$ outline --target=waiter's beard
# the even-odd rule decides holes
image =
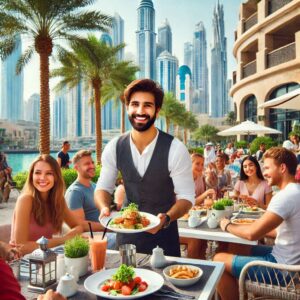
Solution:
[[[143,114],[145,115],[140,115],[132,113],[134,114],[130,115],[129,116],[129,120],[131,124],[134,129],[140,132],[143,132],[149,129],[154,123],[156,119],[156,115],[154,115],[151,119],[149,115]],[[144,117],[149,120],[145,123],[141,123],[137,122],[135,118],[138,116],[139,117]]]

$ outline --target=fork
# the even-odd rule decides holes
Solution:
[[[176,291],[169,287],[165,288],[163,287],[157,292],[162,293],[166,295],[172,295],[188,299],[195,299],[195,296],[183,294]]]
[[[150,256],[152,255],[148,254],[147,255],[143,257],[140,259],[139,260],[137,263],[137,266],[141,266],[147,264],[149,259],[150,259]]]
[[[236,219],[237,219],[238,216],[242,213],[243,209],[244,208],[240,208],[238,212],[235,216],[230,219],[230,221],[232,221]]]
[[[177,295],[163,293],[159,291],[155,292],[154,295],[161,297],[168,298],[184,300],[190,300],[193,298],[187,298],[186,296],[182,297],[184,296],[175,296]]]

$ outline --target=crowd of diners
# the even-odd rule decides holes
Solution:
[[[16,203],[12,221],[11,239],[9,244],[0,243],[0,263],[5,271],[0,273],[0,280],[9,283],[0,285],[0,299],[24,299],[20,292],[20,288],[6,264],[11,254],[25,255],[37,248],[36,240],[42,236],[48,237],[50,247],[61,245],[67,240],[88,230],[90,222],[94,231],[103,230],[98,217],[110,216],[113,200],[118,209],[132,202],[138,204],[140,210],[157,215],[160,221],[157,227],[147,232],[132,234],[109,234],[109,249],[117,249],[122,243],[135,243],[138,252],[151,254],[153,248],[158,245],[164,249],[166,255],[180,256],[180,247],[177,220],[189,211],[193,205],[203,205],[209,207],[231,189],[231,196],[250,206],[257,206],[267,211],[251,225],[233,225],[229,219],[222,219],[220,225],[223,230],[249,240],[260,240],[267,236],[274,237],[275,243],[273,247],[262,245],[250,247],[243,251],[243,255],[219,252],[215,255],[214,260],[225,263],[225,271],[217,288],[221,299],[238,299],[237,279],[244,265],[251,260],[260,260],[299,265],[300,237],[297,231],[300,225],[300,187],[296,179],[298,160],[299,141],[293,137],[293,145],[298,142],[298,148],[285,145],[268,149],[262,144],[253,156],[242,149],[235,149],[230,142],[225,149],[211,143],[206,143],[203,155],[196,153],[190,154],[184,144],[176,138],[159,130],[154,125],[163,102],[163,91],[156,83],[148,79],[140,79],[132,82],[124,92],[125,103],[132,128],[131,132],[115,138],[107,144],[102,155],[100,176],[96,185],[91,181],[95,174],[95,165],[90,150],[81,150],[76,153],[71,161],[68,154],[71,145],[65,141],[57,159],[49,155],[41,155],[32,162],[25,185]],[[76,180],[66,191],[61,168],[69,168],[71,162],[78,175]],[[61,295],[51,291],[45,295],[41,295],[39,299],[63,299]],[[276,193],[271,189],[277,185]],[[118,177],[121,172],[122,180]],[[15,294],[15,298],[8,297]]]

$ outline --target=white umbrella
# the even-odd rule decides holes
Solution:
[[[221,136],[242,135],[248,135],[267,134],[282,134],[282,132],[275,129],[269,127],[263,126],[254,122],[247,120],[237,125],[217,133]]]
[[[297,89],[292,91],[288,93],[271,100],[264,103],[258,106],[258,108],[274,108],[287,109],[300,110],[300,88]]]

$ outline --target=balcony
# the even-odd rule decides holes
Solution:
[[[252,61],[242,67],[242,78],[245,78],[256,73],[256,60],[255,60],[253,61]]]
[[[244,21],[243,28],[243,32],[245,32],[255,25],[256,25],[258,21],[257,16],[257,12],[253,13],[255,14],[252,14],[249,18]]]
[[[295,42],[294,42],[277,49],[276,49],[271,52],[267,54],[267,68],[270,68],[278,65],[295,59],[296,57],[296,49]]]
[[[268,16],[270,15],[281,8],[282,7],[293,1],[294,0],[268,0],[268,10],[267,14]]]

